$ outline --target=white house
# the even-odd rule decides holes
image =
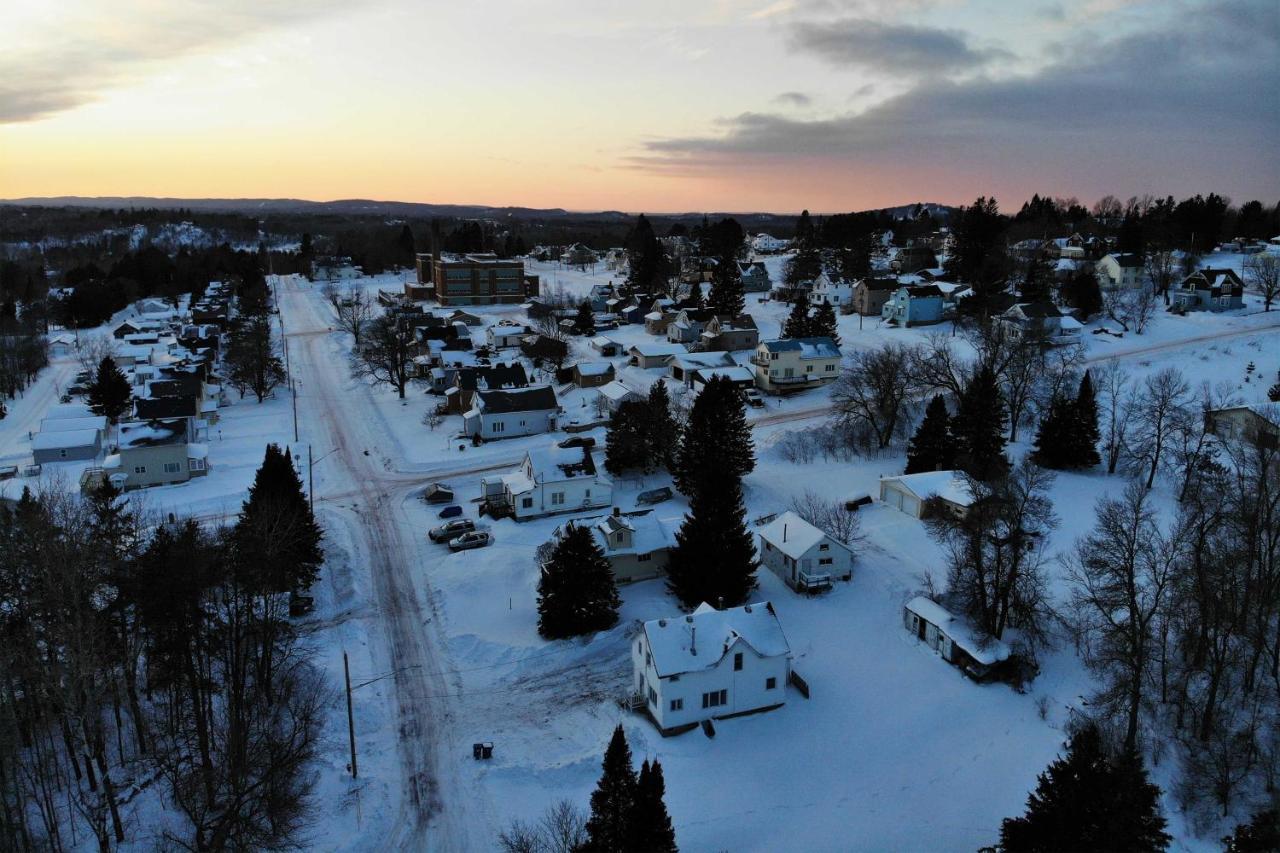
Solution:
[[[997,666],[1011,656],[1011,649],[1000,640],[980,634],[965,620],[955,616],[936,602],[918,595],[904,606],[904,627],[920,640],[936,651],[946,661],[951,663],[976,680],[986,680]]]
[[[804,592],[825,590],[830,588],[834,579],[850,580],[855,556],[850,548],[809,523],[794,512],[789,511],[783,513],[759,531],[758,554],[761,564],[775,573],[793,589]]]
[[[590,447],[575,446],[565,448],[554,444],[550,448],[529,450],[515,471],[496,477],[481,478],[482,497],[492,510],[507,511],[518,521],[547,516],[565,512],[589,510],[609,506],[612,502],[612,483],[596,466]]]
[[[1129,253],[1106,254],[1096,263],[1095,268],[1099,278],[1099,284],[1105,288],[1132,288],[1137,286],[1141,279],[1143,268],[1143,259],[1141,255]]]
[[[652,510],[624,513],[618,507],[614,507],[611,515],[578,518],[570,520],[556,530],[554,535],[557,540],[574,527],[587,526],[603,552],[618,583],[628,583],[655,578],[665,574],[670,550],[675,544],[675,530],[680,526],[680,518],[659,519]]]
[[[838,378],[841,359],[840,349],[830,337],[787,339],[760,342],[750,361],[755,367],[755,381],[761,391],[773,394],[789,393],[834,382]]]
[[[604,385],[599,388],[599,407],[602,413],[612,413],[617,411],[624,402],[640,401],[643,397],[620,381],[614,380]]]
[[[633,680],[636,702],[642,704],[663,735],[677,734],[697,726],[700,722],[773,709],[785,704],[785,692],[790,672],[791,649],[771,602],[762,602],[718,611],[704,602],[692,614],[645,622],[632,646]]]
[[[630,364],[635,367],[644,368],[666,367],[671,357],[687,353],[688,349],[683,344],[668,342],[641,342],[631,346],[628,351]]]
[[[854,296],[855,283],[841,279],[833,281],[824,271],[814,280],[813,287],[809,294],[809,302],[813,305],[829,304],[838,309],[852,305]]]
[[[963,513],[973,502],[972,492],[959,471],[933,471],[883,478],[880,482],[880,500],[887,505],[900,510],[916,518],[922,518],[925,510],[925,502],[932,497],[937,497],[954,512]]]
[[[754,252],[765,254],[780,252],[785,250],[789,243],[787,240],[776,238],[766,233],[761,233],[752,238],[752,248]]]
[[[463,433],[469,436],[478,436],[486,440],[502,439],[549,432],[555,429],[559,407],[554,391],[550,386],[531,386],[526,388],[517,388],[497,390],[478,390],[474,396],[471,409],[463,414]]]
[[[1074,317],[1064,313],[1049,301],[1030,303],[1017,303],[996,317],[996,326],[1007,339],[1018,340],[1029,337],[1049,345],[1063,345],[1080,342],[1082,326]]]
[[[532,330],[525,326],[517,325],[499,325],[488,327],[486,331],[486,341],[489,349],[498,349],[519,347],[524,338],[532,334]]]

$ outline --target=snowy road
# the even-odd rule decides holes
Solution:
[[[328,323],[320,313],[318,296],[282,276],[277,297],[289,344],[291,372],[299,388],[298,412],[303,440],[319,446],[336,448],[331,461],[317,471],[316,496],[348,521],[357,547],[357,559],[366,560],[376,603],[376,619],[384,641],[380,666],[393,673],[402,774],[400,812],[381,848],[402,850],[461,849],[468,834],[463,809],[469,805],[456,778],[456,764],[447,758],[457,752],[449,734],[449,696],[459,693],[459,682],[451,678],[431,600],[421,601],[412,575],[425,563],[422,545],[405,515],[404,503],[424,483],[424,474],[388,471],[369,450],[379,446],[375,425],[355,414],[362,409],[361,387],[348,388],[345,364],[336,363],[328,347]],[[355,499],[355,510],[336,506],[337,498]]]

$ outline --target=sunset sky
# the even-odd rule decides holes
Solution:
[[[1088,204],[1102,195],[1224,193],[1236,200],[1280,201],[1280,8],[1276,0],[1005,2],[993,0],[469,0],[463,3],[408,0],[2,0],[0,33],[0,198],[61,195],[350,198],[639,211],[838,211],[924,201],[958,203],[993,192],[1007,209],[1035,192],[1076,196]]]

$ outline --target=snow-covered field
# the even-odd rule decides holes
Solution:
[[[712,740],[697,732],[664,739],[647,721],[618,706],[631,678],[628,642],[639,621],[676,614],[680,608],[659,580],[624,587],[622,618],[615,628],[588,640],[547,643],[536,634],[536,548],[562,519],[490,522],[494,546],[455,554],[425,541],[436,514],[415,496],[430,481],[448,481],[472,518],[481,470],[516,464],[525,450],[563,436],[537,436],[476,446],[457,441],[458,415],[429,430],[421,417],[441,399],[411,388],[407,399],[349,378],[349,337],[326,329],[333,319],[318,286],[285,279],[281,309],[298,375],[299,440],[295,445],[289,393],[258,406],[251,398],[223,408],[210,440],[211,473],[200,481],[145,492],[148,507],[209,518],[234,515],[269,440],[313,452],[317,510],[325,526],[328,555],[309,636],[336,689],[342,682],[342,651],[350,653],[354,693],[360,779],[353,783],[347,772],[346,709],[336,691],[318,774],[318,813],[309,844],[322,850],[367,850],[427,844],[433,849],[492,850],[498,830],[513,818],[531,819],[562,796],[586,805],[610,730],[621,721],[637,758],[658,757],[665,768],[668,805],[684,850],[970,850],[995,841],[1001,818],[1020,812],[1037,775],[1059,750],[1068,713],[1091,691],[1088,674],[1069,645],[1048,654],[1027,693],[968,681],[901,629],[901,606],[928,574],[943,575],[939,552],[919,521],[878,504],[862,510],[863,544],[853,580],[823,598],[801,598],[763,571],[755,598],[773,601],[795,654],[794,667],[813,688],[808,701],[789,688],[786,706],[771,713],[724,721]],[[1259,401],[1280,363],[1280,312],[1264,314],[1251,296],[1247,310],[1232,315],[1157,316],[1144,336],[1085,335],[1090,362],[1119,358],[1136,375],[1176,365],[1194,382],[1230,382],[1242,400]],[[758,464],[745,483],[749,519],[781,510],[808,489],[834,499],[877,490],[879,476],[901,472],[901,456],[792,465],[774,447],[784,434],[822,424],[827,393],[814,391],[753,411]],[[69,359],[55,363],[0,422],[0,465],[30,455],[26,437],[76,369]],[[1059,475],[1052,494],[1062,520],[1050,548],[1061,551],[1091,526],[1094,501],[1123,487],[1122,479],[1095,473]],[[888,330],[854,316],[839,320],[845,351],[891,340],[916,341],[951,328]],[[411,677],[401,672],[403,613],[381,576],[391,553],[423,647]],[[614,277],[530,263],[545,285],[579,294]],[[750,296],[748,306],[766,339],[777,334],[788,308]],[[1194,838],[1169,797],[1164,804],[1179,849],[1214,849],[1214,841]],[[666,482],[652,475],[615,484],[615,504],[630,509],[638,492]],[[622,366],[619,378],[641,391],[662,374]],[[405,272],[359,280],[361,287],[400,290]],[[521,317],[518,307],[474,308],[489,323]],[[606,334],[623,344],[652,339],[637,325]],[[589,407],[594,392],[573,391],[561,401],[568,412]],[[678,518],[686,508],[679,497],[656,508],[661,518]],[[494,759],[474,762],[470,745],[494,741]],[[415,814],[432,815],[423,835],[406,834]],[[389,524],[402,542],[375,554]],[[1153,777],[1165,784],[1172,768],[1157,765]],[[784,257],[766,261],[776,280]],[[10,497],[24,480],[0,483]],[[1244,382],[1251,361],[1262,378]],[[576,340],[575,353],[598,361]]]

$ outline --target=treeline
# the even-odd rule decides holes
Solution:
[[[328,695],[288,614],[290,593],[311,585],[321,561],[320,536],[289,458],[272,445],[235,525],[212,529],[173,520],[155,527],[108,484],[84,498],[55,486],[0,510],[0,828],[0,848],[19,851],[60,850],[82,845],[87,833],[104,852],[129,841],[196,850],[273,849],[299,843],[306,824],[313,777],[310,768]],[[141,823],[127,812],[133,799],[149,788],[160,793],[172,817]]]

